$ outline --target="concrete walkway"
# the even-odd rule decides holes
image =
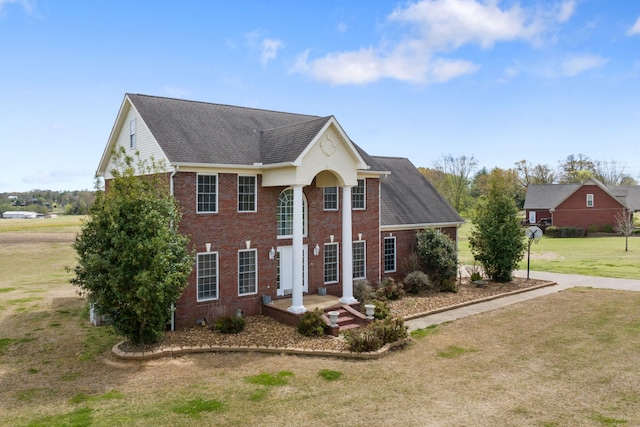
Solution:
[[[411,320],[405,322],[410,331],[455,320],[461,318],[507,306],[512,304],[575,287],[586,287],[610,289],[640,292],[640,280],[610,278],[586,276],[545,272],[530,271],[529,277],[532,279],[547,280],[558,284],[497,299],[479,303]],[[515,271],[515,277],[527,277],[527,271]]]

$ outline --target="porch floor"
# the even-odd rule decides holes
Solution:
[[[303,295],[303,305],[307,310],[312,311],[317,308],[324,310],[330,307],[343,305],[339,301],[339,297],[331,295],[323,296],[316,294]],[[292,300],[291,298],[284,298],[280,299],[274,299],[269,305],[279,310],[286,311],[291,306]]]

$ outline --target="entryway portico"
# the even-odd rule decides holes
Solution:
[[[291,287],[291,304],[287,311],[298,314],[307,311],[303,299],[306,278],[305,269],[308,258],[304,242],[305,222],[303,216],[304,202],[304,187],[313,184],[317,187],[340,187],[342,195],[340,207],[341,232],[338,238],[341,248],[340,277],[342,285],[342,295],[339,301],[343,304],[353,304],[358,302],[353,295],[353,257],[352,242],[353,238],[351,201],[352,189],[358,182],[358,171],[366,171],[369,167],[344,132],[334,117],[328,117],[320,130],[310,135],[306,145],[302,146],[300,140],[292,141],[288,138],[300,138],[300,125],[294,126],[290,129],[291,136],[280,128],[277,135],[263,135],[270,139],[270,143],[274,150],[284,143],[288,148],[295,144],[301,148],[299,155],[291,162],[263,166],[262,187],[283,186],[290,188],[293,205],[291,220],[290,250],[284,250],[279,246],[279,255],[288,259],[280,259],[280,285],[284,288]],[[291,281],[284,284],[283,280]]]

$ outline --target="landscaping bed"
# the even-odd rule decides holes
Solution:
[[[246,318],[245,330],[237,334],[223,334],[213,330],[208,326],[196,327],[185,330],[167,332],[159,343],[143,348],[134,346],[127,342],[120,345],[120,349],[127,352],[142,351],[147,352],[162,348],[177,348],[189,346],[262,346],[272,348],[299,348],[313,350],[346,350],[346,343],[339,337],[326,336],[316,337],[306,337],[298,333],[295,327],[286,325],[265,316],[252,316]],[[515,278],[510,283],[497,283],[489,281],[486,285],[480,287],[470,282],[469,278],[463,278],[457,293],[441,292],[427,292],[415,295],[407,294],[399,300],[388,301],[392,315],[407,318],[439,311],[450,307],[481,300],[537,286],[545,282],[539,280]]]

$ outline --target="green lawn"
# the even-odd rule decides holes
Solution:
[[[532,243],[530,266],[531,271],[542,271],[607,277],[640,279],[640,237],[629,237],[629,250],[625,253],[625,238],[621,236],[603,237],[569,238],[548,238],[543,236],[538,243]],[[474,260],[469,248],[468,236],[472,226],[469,221],[459,231],[459,258],[462,265]],[[522,270],[527,268],[527,252],[519,265]]]

